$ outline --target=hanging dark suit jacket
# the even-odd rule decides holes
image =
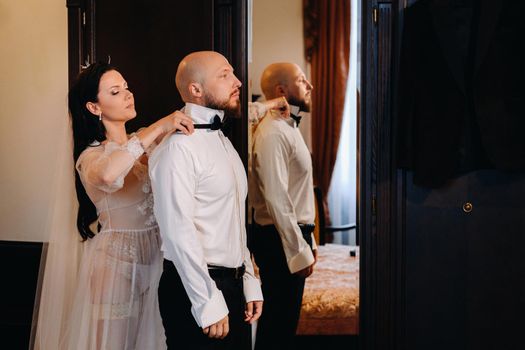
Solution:
[[[404,208],[404,250],[406,350],[523,350],[522,321],[525,310],[525,179],[525,172],[517,170],[525,168],[525,38],[524,1],[500,0],[421,0],[406,10],[399,86],[398,137],[398,165],[408,168]]]
[[[400,68],[398,121],[397,125],[398,167],[414,170],[414,183],[427,187],[439,187],[460,173],[461,143],[465,133],[465,122],[470,112],[474,134],[480,137],[481,152],[488,161],[483,164],[478,164],[478,168],[493,168],[501,170],[525,170],[525,24],[525,2],[510,0],[480,0],[480,11],[473,55],[464,63],[438,16],[438,8],[444,0],[421,0],[405,11]],[[465,79],[465,69],[472,69],[471,79]]]

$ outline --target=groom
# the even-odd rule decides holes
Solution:
[[[255,350],[273,350],[294,348],[293,344],[300,315],[305,279],[312,273],[316,259],[316,245],[312,234],[315,224],[315,207],[311,155],[299,130],[300,117],[298,111],[308,112],[310,106],[312,86],[301,69],[297,64],[284,62],[272,64],[266,67],[261,77],[261,87],[266,99],[285,97],[290,105],[291,113],[290,118],[283,118],[272,110],[268,111],[259,124],[253,136],[251,190],[251,198],[254,209],[254,227],[252,242],[253,255],[258,266],[265,298],[265,312],[258,323]]]
[[[176,75],[176,85],[185,104],[184,113],[190,116],[195,124],[195,133],[190,137],[174,134],[164,139],[151,156],[149,162],[149,169],[154,195],[154,209],[162,237],[162,249],[165,257],[164,270],[159,287],[159,302],[169,349],[230,349],[234,350],[251,349],[251,325],[262,313],[262,293],[259,280],[255,276],[246,242],[245,222],[245,201],[247,193],[247,181],[244,167],[235,149],[219,128],[225,114],[239,115],[240,109],[239,91],[241,84],[225,57],[211,50],[189,54],[179,64]]]

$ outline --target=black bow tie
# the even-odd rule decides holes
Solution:
[[[213,122],[209,124],[194,124],[194,128],[197,129],[203,129],[218,130],[223,128],[225,124],[222,122],[221,118],[217,115],[215,115],[213,119]]]
[[[301,116],[297,116],[293,114],[290,114],[291,116],[295,121],[297,125],[298,127],[300,123],[302,117]]]

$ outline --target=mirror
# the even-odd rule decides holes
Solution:
[[[313,159],[314,178],[319,174],[319,150],[314,149],[326,138],[330,138],[339,131],[339,142],[334,153],[335,163],[329,177],[328,191],[323,191],[322,181],[314,180],[315,224],[314,236],[317,243],[318,259],[313,273],[306,279],[295,340],[298,347],[317,341],[326,348],[341,346],[357,348],[357,337],[359,333],[359,242],[357,232],[357,154],[360,70],[360,0],[349,0],[349,14],[347,18],[349,47],[348,70],[345,82],[346,88],[342,97],[342,117],[339,123],[328,119],[333,117],[321,116],[315,105],[319,101],[332,101],[328,83],[336,79],[329,74],[315,80],[317,66],[305,58],[305,49],[311,40],[304,24],[310,6],[315,1],[291,0],[287,1],[271,0],[251,0],[249,4],[248,65],[249,101],[264,101],[266,97],[261,87],[261,76],[268,65],[278,62],[288,62],[296,64],[313,85],[311,112],[298,112],[302,118],[298,126],[302,139]],[[251,242],[259,223],[257,210],[260,200],[265,200],[263,190],[253,189],[264,182],[258,172],[279,173],[257,159],[259,136],[267,130],[266,113],[256,126],[248,125],[249,168],[248,175],[250,184],[248,212],[249,232]],[[289,168],[288,189],[299,180],[294,178]],[[318,126],[326,123],[331,128],[323,130]],[[290,121],[287,125],[293,128],[295,124]],[[264,287],[265,282],[264,276],[260,276]],[[334,69],[329,69],[330,73],[337,74]],[[280,219],[270,215],[274,221]],[[314,15],[313,26],[317,24]]]

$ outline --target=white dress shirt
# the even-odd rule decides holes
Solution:
[[[312,264],[314,259],[311,249],[303,237],[298,223],[307,224],[315,224],[315,209],[311,155],[294,120],[290,118],[284,119],[273,111],[269,111],[259,124],[253,136],[252,161],[252,168],[250,181],[251,199],[255,212],[255,222],[260,225],[275,225],[281,237],[290,272],[294,273]]]
[[[220,130],[197,129],[189,136],[177,133],[166,137],[150,156],[149,163],[149,170],[154,196],[154,210],[160,229],[162,240],[162,249],[165,258],[172,261],[177,269],[192,305],[192,313],[199,326],[206,327],[222,319],[229,313],[223,296],[208,272],[208,265],[228,267],[238,267],[245,263],[246,271],[243,278],[244,286],[244,294],[247,302],[263,299],[259,280],[255,276],[249,252],[246,245],[245,218],[245,201],[247,193],[247,184],[246,175],[242,162],[233,146]],[[183,112],[191,117],[195,123],[211,123],[215,115],[223,118],[224,112],[193,104],[187,103]]]

